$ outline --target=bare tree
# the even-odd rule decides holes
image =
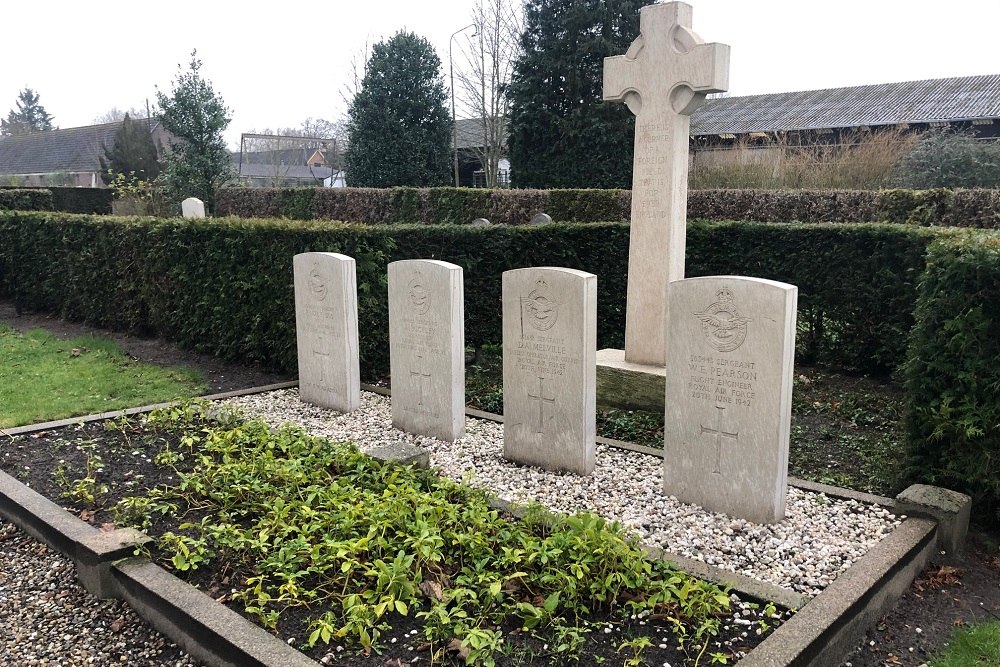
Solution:
[[[462,61],[457,74],[458,84],[455,93],[469,117],[478,120],[477,139],[468,149],[483,165],[486,187],[499,186],[499,163],[506,153],[507,128],[510,102],[508,93],[515,62],[520,52],[520,37],[524,26],[520,4],[512,0],[478,0],[473,10],[473,21],[476,26],[476,36],[469,37],[460,49]]]
[[[155,105],[151,105],[147,104],[141,107],[137,107],[133,106],[126,110],[120,109],[114,106],[106,112],[94,118],[94,124],[103,124],[123,121],[126,115],[135,120],[150,118],[155,117],[157,110]]]

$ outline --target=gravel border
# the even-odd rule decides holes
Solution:
[[[114,665],[172,667],[197,667],[201,664],[190,658],[175,644],[151,628],[124,602],[116,600],[101,600],[87,592],[78,582],[73,562],[26,535],[9,522],[0,518],[0,634],[3,638],[0,648],[4,664],[23,666],[49,665],[97,667]]]
[[[513,464],[502,457],[502,424],[467,417],[465,437],[453,443],[407,434],[392,427],[389,397],[362,391],[360,410],[345,414],[300,402],[295,388],[235,398],[227,402],[241,407],[248,416],[262,417],[274,426],[284,422],[298,423],[315,435],[356,442],[363,451],[394,444],[412,444],[430,451],[432,467],[456,481],[466,480],[512,503],[535,501],[558,512],[593,511],[634,531],[644,544],[810,596],[818,594],[900,524],[900,520],[884,507],[789,487],[785,520],[773,525],[761,525],[704,510],[661,494],[662,458],[597,444],[597,468],[589,477],[547,472],[538,468]]]

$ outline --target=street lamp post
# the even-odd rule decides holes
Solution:
[[[453,33],[449,40],[449,57],[450,77],[451,99],[451,106],[453,125],[453,149],[454,171],[454,186],[459,187],[459,171],[457,139],[457,123],[455,107],[454,72],[452,54],[452,44],[455,37],[466,30],[476,27],[475,22],[462,28]]]

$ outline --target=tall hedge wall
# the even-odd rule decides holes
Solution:
[[[101,217],[46,213],[0,213],[0,291],[14,296],[25,308],[56,313],[109,328],[155,333],[201,351],[291,371],[295,370],[291,256],[310,250],[340,251],[357,259],[362,342],[362,364],[367,378],[375,378],[387,369],[386,264],[399,259],[430,258],[452,261],[465,269],[466,336],[471,345],[500,341],[500,275],[510,268],[546,265],[582,269],[599,275],[599,342],[602,347],[620,347],[623,343],[629,226],[621,223],[545,225],[483,228],[454,225],[403,225],[377,226],[235,218],[198,220]],[[925,247],[936,234],[930,230],[887,225],[819,225],[692,222],[688,238],[688,275],[741,274],[783,280],[800,286],[799,360],[823,360],[865,371],[890,371],[901,363]]]
[[[911,349],[905,371],[907,443],[907,476],[910,481],[940,485],[972,494],[978,515],[1000,522],[1000,334],[1000,235],[972,233],[935,242],[929,250],[926,270],[920,281]]]
[[[53,209],[52,192],[45,189],[0,189],[0,210],[42,211]]]
[[[0,198],[4,191],[19,190],[45,193],[49,191],[51,198],[51,206],[44,209],[19,209],[22,210],[52,210],[73,213],[110,214],[113,195],[112,190],[101,188],[88,188],[59,186],[21,188],[10,186],[0,186]]]
[[[216,201],[220,215],[247,217],[335,220],[368,224],[408,223],[439,224],[466,224],[482,216],[497,224],[518,225],[527,223],[536,213],[546,212],[557,222],[588,222],[627,221],[630,216],[631,192],[623,190],[500,190],[441,188],[420,189],[408,188],[374,189],[354,188],[286,189],[256,189],[224,188]],[[688,219],[741,220],[764,222],[889,222],[905,224],[991,228],[1000,228],[1000,190],[938,190],[921,191],[903,190],[864,191],[752,190],[693,190],[688,193]]]

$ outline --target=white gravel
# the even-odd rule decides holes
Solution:
[[[785,520],[775,525],[754,524],[683,503],[662,494],[662,459],[598,444],[595,473],[586,477],[548,472],[538,468],[516,465],[502,458],[502,424],[467,417],[465,438],[453,443],[407,434],[392,427],[389,398],[366,392],[361,393],[362,409],[346,415],[300,402],[295,388],[231,399],[249,415],[261,417],[273,425],[293,421],[316,435],[355,442],[362,450],[404,441],[431,451],[431,465],[458,482],[472,474],[471,485],[487,489],[507,501],[522,502],[533,500],[553,510],[566,513],[589,510],[636,531],[643,543],[808,595],[816,595],[895,528],[901,521],[884,508],[789,487]]]
[[[62,666],[122,666],[194,667],[199,664],[183,653],[177,646],[148,626],[122,601],[98,600],[79,585],[72,562],[17,530],[14,526],[0,519],[0,664],[21,667],[41,665]]]

